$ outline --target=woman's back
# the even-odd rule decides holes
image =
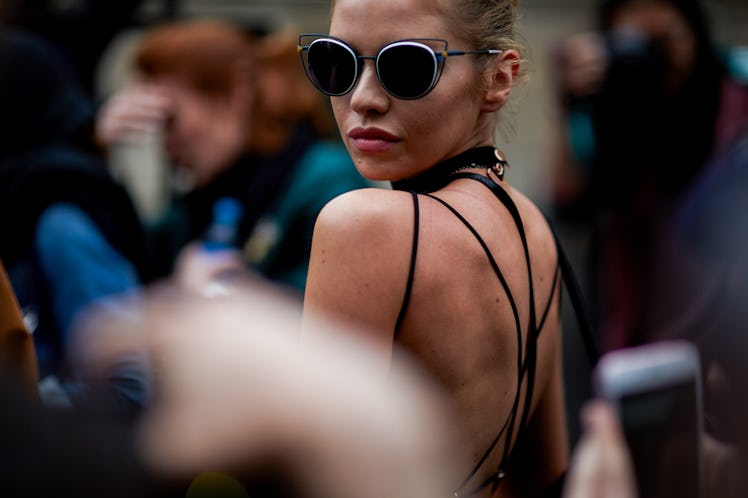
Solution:
[[[556,477],[566,465],[566,449],[563,402],[560,392],[560,343],[558,311],[558,285],[555,247],[551,233],[542,222],[542,216],[526,198],[511,188],[507,189],[519,210],[524,226],[533,227],[527,233],[534,292],[534,303],[538,329],[536,365],[524,373],[512,431],[511,426],[519,375],[520,355],[524,366],[531,348],[529,334],[530,308],[528,270],[520,234],[510,213],[487,188],[475,181],[464,179],[456,181],[434,195],[450,204],[471,225],[484,241],[508,287],[509,293],[505,291],[482,246],[465,225],[442,204],[431,198],[419,198],[421,225],[411,303],[397,338],[398,342],[411,351],[443,382],[456,401],[468,431],[472,460],[477,463],[503,428],[504,434],[465,490],[473,489],[499,468],[509,432],[515,442],[523,415],[529,376],[534,376],[532,400],[527,416],[532,428],[550,432],[553,439],[546,439],[545,458],[524,463],[516,460],[517,471],[505,469],[507,481],[500,486],[503,492],[510,485],[542,484],[543,480]],[[515,483],[515,472],[535,476],[527,483]],[[521,348],[511,300],[516,306],[521,334]],[[547,461],[549,468],[537,468]]]
[[[561,380],[557,263],[553,238],[539,211],[523,195],[501,183],[516,204],[526,230],[533,280],[536,322],[540,331],[537,341],[537,360],[533,368],[527,361],[530,315],[528,270],[520,234],[509,211],[486,186],[470,179],[459,179],[431,195],[418,195],[416,202],[409,192],[366,190],[350,193],[334,201],[321,215],[317,227],[321,239],[338,242],[315,250],[322,251],[350,276],[351,287],[338,293],[356,301],[364,292],[371,297],[353,320],[368,326],[377,321],[375,337],[385,349],[394,340],[414,355],[445,387],[455,401],[458,414],[466,431],[465,450],[476,466],[487,451],[489,455],[458,494],[465,495],[497,472],[501,465],[507,436],[516,442],[523,416],[529,375],[533,377],[532,401],[527,414],[527,427],[511,461],[512,467],[500,469],[507,474],[499,489],[509,497],[515,488],[524,496],[537,494],[564,471],[567,452]],[[436,198],[443,200],[461,215],[482,239],[502,277],[496,274],[480,241],[463,222]],[[523,441],[543,435],[543,458],[535,458],[532,444]],[[310,285],[325,285],[316,279],[326,272],[313,265],[310,269]],[[404,302],[413,253],[415,257],[409,298]],[[526,368],[517,401],[520,355]],[[418,209],[417,247],[413,250],[415,201]],[[407,304],[399,329],[395,330],[402,304]],[[315,296],[307,296],[307,310],[315,308]],[[352,246],[361,248],[356,254],[339,254]],[[343,300],[339,302],[342,310],[351,306]],[[501,286],[503,277],[510,293]]]

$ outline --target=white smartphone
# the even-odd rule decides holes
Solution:
[[[596,394],[610,403],[618,414],[632,458],[640,498],[703,498],[702,401],[700,363],[697,348],[685,341],[664,341],[615,351],[605,354],[595,368],[594,381]]]

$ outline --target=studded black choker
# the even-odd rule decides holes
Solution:
[[[501,181],[505,170],[508,165],[500,152],[492,146],[486,146],[470,149],[440,163],[413,177],[397,181],[391,183],[394,190],[413,191],[420,193],[429,193],[446,186],[451,180],[451,175],[459,171],[471,168],[485,168]]]

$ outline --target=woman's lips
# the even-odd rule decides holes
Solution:
[[[401,141],[398,137],[381,129],[375,128],[353,128],[348,135],[355,147],[362,152],[383,152],[389,150],[395,143]]]

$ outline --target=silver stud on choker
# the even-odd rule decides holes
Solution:
[[[491,177],[491,172],[499,181],[503,181],[504,176],[506,169],[509,165],[505,158],[504,154],[498,149],[494,149],[494,155],[496,156],[497,162],[487,168],[486,173],[487,176]]]

